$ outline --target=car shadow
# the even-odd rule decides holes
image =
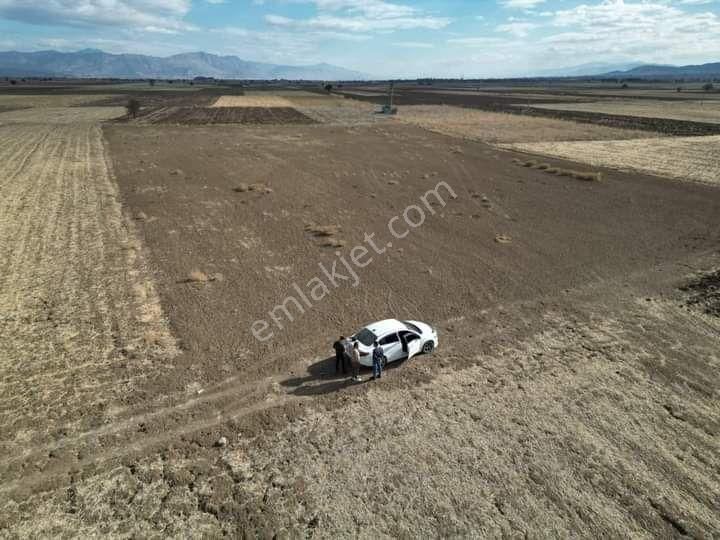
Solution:
[[[296,377],[284,380],[280,384],[288,389],[288,393],[297,396],[308,396],[329,394],[353,386],[359,386],[372,381],[372,369],[364,366],[360,369],[361,382],[352,381],[350,367],[347,374],[336,373],[336,360],[333,356],[314,363],[308,367],[306,376]],[[387,365],[384,371],[393,370],[403,365],[405,360]]]

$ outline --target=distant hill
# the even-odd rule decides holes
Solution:
[[[720,62],[697,65],[678,66],[666,65],[642,65],[628,70],[620,71],[612,71],[604,74],[603,76],[622,78],[672,79],[689,78],[701,79],[720,78]]]
[[[61,52],[52,50],[33,52],[0,52],[0,76],[23,77],[130,78],[152,78],[187,79],[200,76],[224,79],[356,80],[367,78],[364,74],[325,63],[300,66],[280,65],[247,61],[234,56],[222,56],[201,52],[179,54],[167,57],[159,57],[131,54],[111,54],[95,49],[87,49],[75,52]]]
[[[629,70],[643,65],[641,62],[628,62],[623,64],[600,63],[588,63],[575,66],[542,70],[535,73],[535,76],[546,77],[577,77],[601,75],[610,72]]]

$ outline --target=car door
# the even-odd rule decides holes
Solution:
[[[400,359],[404,356],[401,343],[397,332],[393,332],[384,336],[379,340],[379,344],[383,349],[388,363],[396,361]]]
[[[405,338],[407,343],[407,355],[408,359],[416,355],[420,354],[423,345],[422,341],[421,336],[413,332],[408,332]]]

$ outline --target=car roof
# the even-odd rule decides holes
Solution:
[[[388,319],[368,324],[366,327],[370,330],[377,336],[382,336],[393,331],[406,330],[407,328],[404,323],[396,319]]]

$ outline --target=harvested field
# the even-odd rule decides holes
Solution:
[[[220,96],[210,107],[229,107],[240,108],[244,107],[253,108],[291,108],[292,104],[289,100],[283,97],[271,95],[243,95],[239,96],[231,95]]]
[[[22,94],[0,93],[0,107],[23,108],[31,107],[38,108],[47,108],[70,107],[98,100],[104,97],[100,94],[80,94],[76,95],[68,94]]]
[[[53,108],[33,108],[4,112],[0,112],[0,126],[4,125],[19,124],[51,124],[55,125],[62,124],[67,124],[71,125],[80,122],[99,122],[124,116],[126,112],[124,108],[120,107],[86,107],[78,108],[64,107],[62,108],[57,107]]]
[[[231,111],[207,106],[211,96],[154,102],[135,120],[100,124],[100,109],[75,108],[76,123],[43,124],[33,109],[8,113],[28,115],[0,128],[0,305],[0,498],[0,537],[169,537],[296,538],[565,537],[712,538],[720,529],[717,507],[720,499],[720,320],[717,309],[720,190],[716,185],[670,181],[634,172],[603,170],[601,182],[557,176],[548,171],[577,171],[588,180],[597,169],[556,158],[539,160],[465,137],[446,135],[386,117],[353,125],[373,104],[316,95],[285,95],[280,96],[326,120],[313,125],[175,125],[145,120],[181,109]],[[438,351],[390,367],[379,381],[356,384],[334,370],[331,341],[367,322],[390,316],[425,320],[439,329]],[[272,324],[273,338],[263,343],[252,336],[251,325],[315,278],[325,281],[328,293],[312,303],[282,304],[294,316]],[[357,281],[336,261],[367,245],[371,265],[355,268]],[[411,204],[424,214],[423,223],[411,229],[401,216]],[[521,125],[496,126],[502,137],[529,137]],[[440,201],[430,193],[443,183],[451,188]]]
[[[292,98],[293,106],[300,112],[319,123],[350,126],[366,125],[386,120],[379,115],[375,114],[377,107],[372,104],[349,99],[343,99],[327,97],[317,98]]]
[[[144,112],[136,121],[142,123],[159,124],[157,123],[200,125],[213,124],[312,124],[313,120],[295,109],[290,107],[164,107]]]
[[[685,100],[681,101],[615,100],[613,101],[603,101],[579,103],[562,103],[533,105],[538,108],[567,111],[583,111],[596,113],[611,114],[648,118],[657,118],[708,123],[720,123],[720,107],[716,101],[693,101]]]
[[[600,140],[604,139],[617,140],[647,137],[647,132],[620,129],[607,126],[578,123],[549,118],[529,117],[450,106],[427,105],[403,107],[397,116],[397,120],[422,127],[439,133],[493,143],[504,142],[531,142],[589,140]]]
[[[5,482],[22,475],[77,465],[83,456],[63,450],[68,441],[85,440],[92,452],[99,452],[98,440],[92,431],[122,415],[126,402],[140,383],[175,353],[175,347],[163,317],[158,298],[133,228],[123,217],[115,184],[108,167],[97,117],[77,118],[75,123],[39,124],[35,121],[0,127],[0,187],[4,196],[0,199],[0,339],[3,345],[0,354],[0,434],[0,474]],[[21,463],[32,454],[32,468]],[[34,453],[38,447],[46,449],[40,454]]]
[[[474,94],[464,94],[436,92],[414,89],[404,89],[395,93],[394,103],[399,106],[424,105],[450,105],[487,111],[557,119],[616,128],[659,133],[678,136],[696,136],[720,134],[720,125],[709,122],[696,122],[663,118],[651,118],[575,110],[555,110],[544,106],[557,103],[553,96],[533,99],[528,97],[520,98],[513,93],[503,94],[480,93]],[[386,102],[387,98],[367,96],[354,96],[355,99],[381,104]]]
[[[672,138],[640,139],[624,141],[604,141],[510,144],[501,146],[539,155],[551,156],[589,164],[593,166],[635,171],[687,181],[692,181],[720,185],[720,136],[706,137]]]

